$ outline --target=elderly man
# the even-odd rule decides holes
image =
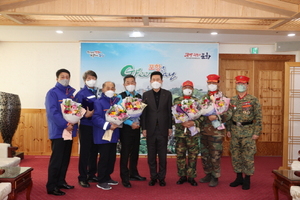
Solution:
[[[247,93],[249,77],[243,76],[236,76],[236,88],[238,95],[231,98],[231,107],[229,111],[232,116],[228,129],[227,136],[231,137],[230,146],[231,155],[232,159],[232,163],[235,173],[237,173],[237,176],[234,182],[230,183],[230,187],[236,187],[242,184],[242,189],[246,190],[250,189],[250,177],[254,172],[254,155],[256,152],[256,141],[259,137],[260,133],[262,129],[262,116],[261,107],[259,102],[257,98]],[[243,173],[245,174],[245,178],[243,178]]]
[[[175,126],[176,148],[177,158],[177,173],[180,178],[177,182],[177,184],[182,184],[185,182],[189,182],[193,187],[198,185],[194,179],[197,175],[196,171],[197,161],[197,157],[199,153],[199,134],[192,134],[189,128],[194,127],[194,128],[199,127],[199,120],[191,120],[181,123],[176,123]],[[192,96],[194,90],[194,86],[192,81],[187,80],[182,85],[182,96],[175,99],[173,105],[182,104],[182,101],[186,99],[198,101],[198,99]],[[188,161],[186,161],[186,154],[188,154]]]

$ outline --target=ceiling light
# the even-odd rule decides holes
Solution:
[[[56,33],[61,34],[63,34],[63,31],[59,30],[57,30]]]
[[[139,31],[134,31],[128,35],[130,36],[128,37],[144,37],[144,33],[143,33]]]
[[[286,36],[292,37],[296,35],[295,33],[291,33]]]
[[[218,35],[218,33],[216,32],[211,32],[211,35]]]

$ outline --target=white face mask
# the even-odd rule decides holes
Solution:
[[[105,95],[110,98],[112,98],[114,96],[115,92],[111,90],[109,90],[105,92]]]
[[[156,81],[155,81],[151,83],[151,87],[154,89],[159,89],[161,87],[161,83],[160,83]]]
[[[69,79],[62,79],[58,81],[61,85],[66,86],[70,85],[69,84]]]
[[[133,92],[134,91],[136,86],[134,85],[129,85],[125,86],[125,87],[128,92]]]
[[[218,87],[216,84],[211,84],[207,85],[208,90],[214,92],[212,91],[216,91]]]
[[[189,89],[184,89],[183,92],[184,95],[187,96],[191,96],[193,92],[193,90]]]
[[[92,79],[87,81],[86,80],[86,85],[89,87],[95,87],[95,86],[97,82],[98,81]]]

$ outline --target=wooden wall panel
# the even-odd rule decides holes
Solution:
[[[15,133],[12,141],[12,145],[19,147],[18,151],[22,152],[26,155],[51,155],[51,142],[48,138],[48,129],[46,117],[46,109],[21,109],[21,115],[18,127]],[[73,138],[73,143],[72,156],[78,156],[78,137]],[[2,138],[0,138],[0,142],[4,142]]]
[[[295,60],[295,56],[291,55],[265,55],[255,54],[257,55],[249,54],[220,54],[220,64],[219,68],[221,79],[220,90],[222,91],[229,97],[236,95],[235,86],[235,77],[238,75],[245,75],[251,78],[250,79],[248,93],[256,96],[259,100],[262,106],[263,122],[262,120],[263,125],[261,134],[257,142],[257,155],[275,155],[279,156],[282,155],[283,149],[283,107],[284,103],[283,99],[284,93],[284,66],[286,62]],[[225,138],[223,150],[223,155],[229,155],[229,138]]]

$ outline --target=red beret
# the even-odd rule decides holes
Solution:
[[[220,76],[215,74],[211,74],[207,76],[207,82],[218,82],[220,78]]]
[[[243,75],[235,77],[236,81],[236,83],[245,83],[249,82],[249,80],[250,78],[246,76],[241,76]]]
[[[193,87],[193,82],[192,82],[188,80],[186,81],[182,84],[183,88],[185,86],[189,86]]]

